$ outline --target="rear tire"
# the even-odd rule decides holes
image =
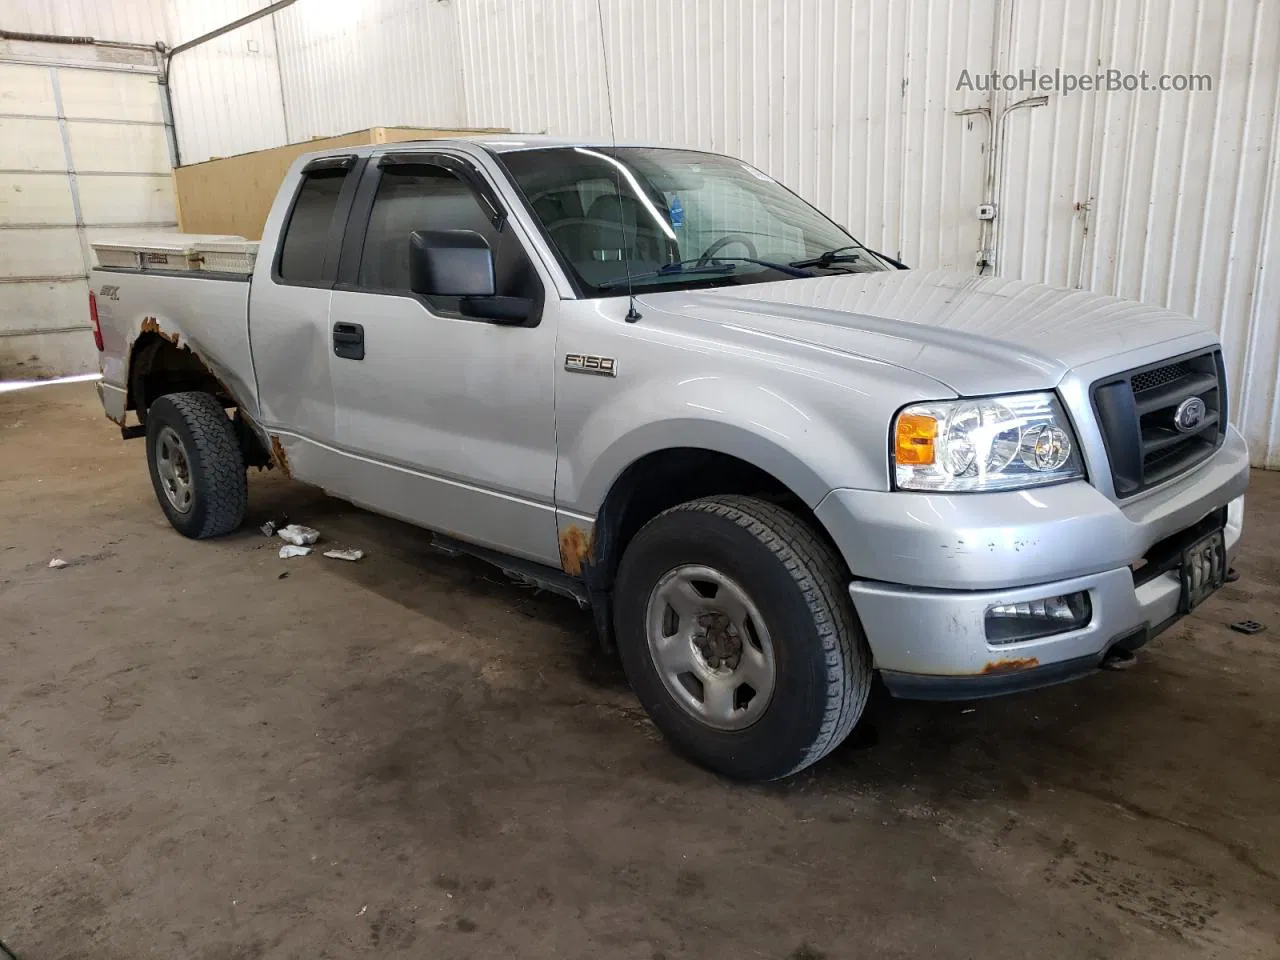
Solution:
[[[247,481],[244,460],[232,422],[217,399],[205,392],[183,392],[163,395],[150,405],[146,418],[146,440],[149,470],[157,499],[172,526],[188,538],[201,539],[222,535],[240,527],[247,508]]]
[[[871,655],[847,590],[847,577],[837,553],[796,516],[775,505],[746,496],[718,496],[688,502],[664,512],[647,524],[628,545],[620,566],[615,591],[615,628],[624,669],[644,708],[667,739],[680,752],[707,768],[739,780],[772,780],[788,776],[821,759],[847,737],[866,705],[872,680]]]

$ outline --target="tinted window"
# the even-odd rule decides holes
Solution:
[[[325,256],[339,196],[347,171],[339,169],[317,171],[306,176],[298,193],[282,240],[279,271],[283,280],[297,283],[318,282],[332,279],[336,264],[325,270]]]
[[[409,290],[409,236],[417,230],[473,230],[485,238],[495,256],[496,295],[541,299],[541,285],[522,246],[510,228],[496,229],[471,186],[447,169],[426,164],[385,167],[373,204],[358,273],[358,284],[367,289],[403,292]],[[432,303],[438,310],[457,311],[457,298],[432,297]]]

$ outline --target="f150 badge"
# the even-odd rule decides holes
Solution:
[[[565,360],[565,370],[571,372],[612,377],[617,377],[617,364],[615,358],[577,354],[567,354]]]

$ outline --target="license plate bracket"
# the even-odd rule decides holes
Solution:
[[[1180,612],[1188,614],[1224,584],[1226,575],[1226,562],[1224,532],[1219,529],[1195,542],[1183,551],[1179,570],[1181,583]]]

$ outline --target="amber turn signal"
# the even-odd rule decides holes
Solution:
[[[934,417],[921,414],[906,413],[899,416],[896,423],[895,454],[897,463],[905,465],[929,465],[935,463],[935,446],[934,441],[938,432],[938,422]]]

